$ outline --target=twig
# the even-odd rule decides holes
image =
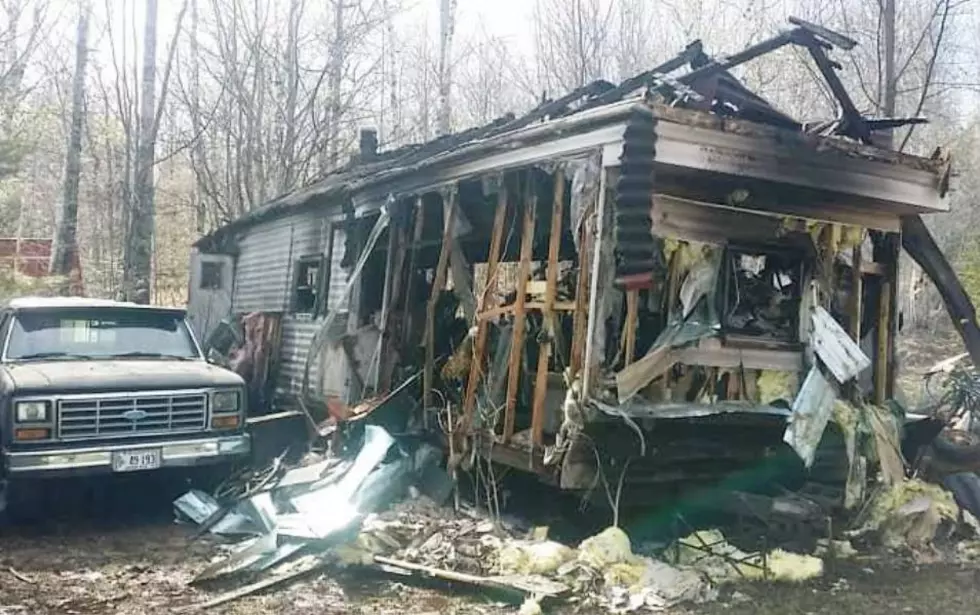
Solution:
[[[613,527],[619,527],[619,520],[620,500],[626,474],[632,458],[628,458],[625,463],[621,472],[616,492],[614,504],[613,517]]]
[[[8,570],[16,579],[22,582],[27,584],[36,585],[37,582],[22,574],[12,567],[9,567]]]

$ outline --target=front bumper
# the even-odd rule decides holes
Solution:
[[[160,450],[160,469],[212,465],[248,456],[251,451],[251,441],[248,433],[217,437],[177,439],[146,443],[118,444],[72,448],[51,449],[40,451],[5,451],[3,455],[8,476],[85,474],[113,472],[113,453]]]

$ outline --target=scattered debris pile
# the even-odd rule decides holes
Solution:
[[[198,525],[197,536],[207,533],[229,540],[228,553],[199,573],[194,584],[241,583],[202,606],[214,606],[291,580],[319,569],[361,568],[406,578],[428,578],[524,600],[521,613],[541,613],[540,601],[551,600],[603,608],[613,612],[661,611],[682,603],[702,603],[717,598],[719,586],[745,580],[807,581],[824,574],[824,559],[855,556],[854,546],[933,555],[939,546],[955,545],[960,557],[969,557],[977,548],[980,525],[974,515],[980,507],[980,480],[973,472],[950,475],[943,486],[907,476],[895,413],[882,406],[854,406],[839,399],[826,406],[843,433],[850,463],[848,487],[856,501],[848,525],[859,529],[822,538],[814,555],[793,553],[770,544],[762,552],[751,553],[739,549],[718,529],[696,531],[657,550],[637,553],[625,531],[614,525],[573,547],[549,539],[547,527],[531,527],[491,518],[471,508],[446,506],[454,487],[441,450],[417,437],[398,436],[370,421],[347,421],[331,441],[331,454],[308,453],[296,468],[286,468],[280,458],[269,468],[237,479],[237,487],[221,496],[226,503],[200,491],[190,491],[174,502],[178,520]]]
[[[576,549],[547,539],[547,528],[534,528],[529,532],[466,510],[457,512],[441,504],[449,497],[448,478],[432,479],[442,455],[428,445],[409,446],[396,440],[380,426],[364,425],[357,453],[326,458],[307,458],[307,465],[266,476],[228,507],[201,491],[189,491],[175,502],[177,519],[198,525],[198,535],[205,533],[243,542],[198,574],[194,584],[213,584],[220,581],[243,580],[248,583],[205,604],[210,607],[279,584],[325,566],[370,568],[401,575],[418,575],[536,600],[558,597],[620,609],[661,608],[680,602],[702,602],[716,595],[710,578],[696,566],[675,566],[633,553],[627,534],[614,527],[586,540]]]
[[[715,599],[718,585],[742,579],[805,580],[822,574],[822,560],[777,550],[766,554],[746,554],[727,542],[718,530],[696,533],[674,543],[656,557],[634,553],[628,534],[612,526],[574,548],[548,539],[548,527],[528,528],[489,518],[471,509],[454,510],[446,505],[453,485],[441,467],[442,453],[428,444],[396,439],[380,426],[367,424],[350,436],[336,456],[308,455],[301,466],[286,470],[278,463],[226,505],[200,491],[190,491],[174,502],[178,520],[198,525],[196,536],[206,533],[229,540],[228,553],[200,572],[192,583],[214,587],[232,582],[239,586],[200,606],[211,607],[287,582],[319,569],[359,567],[404,577],[421,577],[473,587],[525,601],[524,612],[535,612],[539,600],[556,599],[624,612],[661,610],[680,603],[697,603]]]

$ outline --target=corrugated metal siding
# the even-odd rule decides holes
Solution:
[[[283,321],[279,376],[276,389],[279,396],[297,396],[301,391],[304,367],[308,350],[314,334],[323,321],[288,315]],[[348,366],[343,356],[327,352],[328,367],[324,389],[324,394],[345,397],[347,391],[346,387]],[[318,372],[318,359],[314,359],[310,374],[311,389],[315,384]],[[346,318],[340,318],[334,322],[334,331],[342,331],[346,329]]]
[[[308,212],[272,221],[252,228],[238,241],[239,255],[236,267],[236,278],[234,298],[234,310],[239,313],[254,311],[281,311],[288,308],[295,260],[302,256],[317,253],[323,250],[325,243],[322,239],[324,220],[314,212]]]
[[[303,370],[307,352],[310,342],[317,327],[317,323],[310,319],[302,319],[292,316],[288,316],[283,320],[282,329],[282,346],[280,356],[280,370],[277,388],[281,394],[298,394],[301,389]],[[315,377],[316,371],[316,360],[311,371],[311,377]]]
[[[348,279],[347,271],[340,267],[345,241],[343,229],[332,225],[330,220],[318,212],[306,212],[254,226],[238,241],[239,253],[235,273],[234,312],[241,313],[256,311],[289,311],[295,266],[298,258],[324,252],[328,246],[328,231],[334,233],[332,254],[328,255],[330,274],[326,305],[329,310],[337,307]],[[283,319],[279,371],[276,391],[281,398],[295,397],[301,390],[304,365],[311,340],[323,317],[313,319],[308,316],[287,314]],[[325,394],[346,397],[347,363],[329,354],[327,360],[330,366],[325,381]],[[335,330],[346,330],[346,319],[343,315],[335,321]],[[317,362],[315,359],[311,371],[311,386],[317,377]]]

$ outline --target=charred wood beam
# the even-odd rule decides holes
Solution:
[[[794,36],[797,30],[782,33],[751,46],[733,55],[716,57],[706,64],[695,69],[690,72],[679,77],[679,81],[686,84],[691,84],[699,80],[733,68],[795,42]],[[697,57],[692,53],[691,59]]]
[[[505,223],[509,209],[508,188],[506,178],[501,178],[491,239],[488,260],[486,287],[478,302],[477,313],[482,312],[486,307],[488,299],[492,301],[498,286],[498,272],[503,240]],[[488,339],[490,323],[486,320],[480,320],[477,325],[478,329],[464,399],[464,413],[460,433],[467,434],[472,424],[477,388],[483,377],[483,367]]]
[[[841,107],[842,116],[844,121],[840,131],[843,134],[870,144],[871,140],[871,131],[865,119],[857,109],[837,73],[838,67],[828,56],[822,43],[809,31],[801,28],[792,32],[793,41],[807,49]]]
[[[594,106],[591,101],[600,99],[607,93],[616,89],[610,82],[603,80],[597,80],[580,87],[557,99],[543,102],[526,114],[502,126],[493,132],[493,134],[519,129],[539,120],[556,117],[566,114],[572,104],[583,99],[588,102],[583,103],[583,108]]]
[[[559,264],[559,251],[562,235],[562,223],[565,195],[565,173],[560,168],[554,175],[554,184],[552,214],[546,278],[546,285],[542,321],[544,337],[539,346],[538,361],[533,397],[531,429],[532,442],[535,447],[543,446],[543,430],[545,415],[545,403],[549,366],[556,326],[553,312],[556,299]]]
[[[514,306],[514,330],[509,360],[503,441],[508,442],[513,435],[515,427],[517,398],[524,352],[524,346],[526,327],[526,289],[530,273],[537,205],[537,193],[533,173],[528,172],[526,176],[526,186],[523,206],[524,212],[521,240],[520,260],[518,268],[516,300]]]
[[[939,248],[920,216],[907,216],[902,219],[902,247],[924,271],[935,285],[956,328],[962,338],[974,364],[980,367],[980,330],[977,323],[975,306],[952,267]]]
[[[423,406],[425,412],[431,407],[431,393],[434,385],[433,376],[435,357],[435,316],[436,304],[440,294],[446,283],[452,237],[458,204],[458,188],[454,185],[450,190],[441,250],[427,307],[426,326],[425,361],[423,371],[424,388],[423,393]]]
[[[854,341],[860,344],[862,332],[861,321],[862,312],[863,278],[862,267],[863,255],[862,246],[858,245],[853,248],[852,252],[851,285],[852,283],[849,305],[849,312],[850,320],[849,332]]]
[[[836,47],[849,51],[858,45],[857,41],[824,27],[790,15],[788,19],[790,23],[804,30]]]
[[[570,361],[571,375],[574,378],[579,376],[583,367],[588,319],[588,305],[590,282],[590,266],[594,243],[594,235],[590,232],[586,224],[581,224],[580,233],[577,282],[573,314],[573,330]],[[589,207],[588,213],[584,214],[583,219],[588,219],[597,205],[593,202]]]
[[[414,223],[413,238],[407,271],[409,276],[408,282],[406,288],[404,306],[402,321],[403,325],[402,336],[402,348],[407,347],[410,339],[410,327],[408,326],[412,310],[412,291],[414,286],[412,278],[416,270],[416,264],[418,257],[419,245],[423,236],[424,220],[424,203],[423,199],[420,195],[416,200],[414,208],[415,221]]]
[[[593,107],[611,103],[619,100],[630,93],[652,84],[664,75],[679,69],[690,63],[699,54],[704,54],[701,40],[696,40],[688,45],[681,53],[667,61],[647,71],[625,80],[614,88],[593,99],[588,106]]]
[[[627,367],[633,363],[636,353],[636,345],[637,329],[639,314],[639,291],[635,289],[631,289],[626,291],[626,303],[627,307],[624,334],[625,353],[624,364]]]

